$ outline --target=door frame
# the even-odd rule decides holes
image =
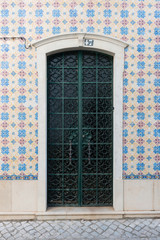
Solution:
[[[122,138],[123,100],[123,82],[124,60],[124,49],[129,45],[121,40],[102,35],[85,33],[70,33],[55,36],[37,41],[31,44],[37,49],[38,84],[38,130],[38,190],[37,197],[38,211],[43,212],[47,211],[47,56],[60,52],[76,50],[88,50],[100,52],[113,56],[113,104],[114,108],[113,119],[113,207],[115,211],[123,211],[124,200],[123,199],[123,191],[122,168]],[[91,46],[86,46],[86,40],[93,40]]]

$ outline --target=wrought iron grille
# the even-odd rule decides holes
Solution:
[[[47,106],[48,116],[48,126],[47,128],[48,134],[48,206],[112,206],[113,170],[112,164],[113,162],[113,108],[113,57],[100,53],[88,51],[74,51],[72,52],[59,53],[48,57],[48,102]]]

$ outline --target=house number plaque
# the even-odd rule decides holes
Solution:
[[[94,40],[90,39],[84,39],[84,45],[87,46],[93,46],[94,44]]]

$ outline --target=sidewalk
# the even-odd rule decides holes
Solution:
[[[45,221],[8,221],[0,222],[0,240],[40,240],[38,239],[46,240],[44,239],[51,240],[99,240],[118,239],[122,240],[135,239],[135,240],[140,239],[160,239],[160,219],[121,219],[119,220],[98,220],[94,221],[82,220],[73,221],[69,220]]]

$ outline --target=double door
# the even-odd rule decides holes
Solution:
[[[113,94],[112,90],[113,86],[113,60],[112,56],[105,55],[101,53],[86,51],[73,51],[56,54],[49,56],[47,60],[47,84],[48,88],[47,93],[48,98],[47,103],[48,122],[47,129],[47,153],[48,157],[47,168],[47,184],[48,206],[112,206],[113,170]]]

